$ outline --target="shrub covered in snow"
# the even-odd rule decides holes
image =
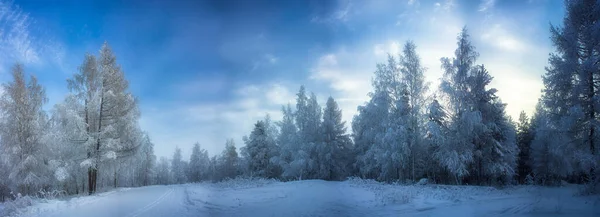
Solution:
[[[215,187],[217,187],[225,189],[239,189],[252,188],[259,187],[279,182],[279,180],[274,179],[270,179],[251,177],[236,177],[238,178],[230,179],[224,179],[226,180],[220,182],[214,183]]]
[[[4,214],[9,214],[18,212],[26,207],[30,206],[34,204],[34,201],[32,197],[28,196],[23,196],[19,193],[15,194],[11,192],[13,198],[12,199],[14,200],[10,200],[4,203],[5,208],[4,209]]]

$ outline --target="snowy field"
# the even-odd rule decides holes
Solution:
[[[263,180],[256,180],[249,182],[242,179],[214,184],[206,183],[119,189],[89,197],[85,196],[61,200],[35,201],[34,205],[21,210],[12,216],[85,216],[89,217],[102,216],[120,216],[125,217],[148,216],[581,216],[600,216],[600,196],[575,196],[577,185],[558,188],[532,187],[526,186],[497,189],[490,187],[450,186],[433,185],[417,186],[388,185],[366,180],[350,180],[342,182],[332,182],[317,180],[282,182]]]

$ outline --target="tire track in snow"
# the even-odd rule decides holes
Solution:
[[[158,198],[154,201],[148,204],[142,208],[126,216],[129,217],[136,217],[145,212],[151,209],[160,203],[163,199],[169,195],[174,192],[174,188],[172,186],[169,190],[164,193]]]

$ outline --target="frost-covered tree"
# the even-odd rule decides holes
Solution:
[[[425,137],[427,153],[433,157],[427,158],[426,163],[428,170],[428,176],[437,182],[443,179],[448,180],[448,177],[441,178],[446,175],[441,163],[445,155],[442,151],[448,136],[447,120],[448,116],[447,113],[434,95],[433,101],[429,104],[427,114],[427,120]]]
[[[322,113],[320,105],[318,104],[316,95],[312,92],[309,98],[303,85],[301,86],[297,96],[296,111],[295,118],[298,131],[296,145],[293,146],[294,151],[293,152],[292,161],[286,171],[287,176],[294,176],[299,179],[306,178],[315,178],[317,173],[317,167],[318,163],[317,154],[317,145],[319,142],[320,137],[319,133]]]
[[[470,96],[474,104],[471,106],[472,110],[478,112],[481,117],[481,121],[478,125],[477,129],[471,133],[475,135],[474,144],[474,165],[472,165],[473,177],[479,184],[501,181],[505,184],[515,174],[518,151],[516,143],[516,136],[515,127],[510,119],[505,113],[505,106],[496,95],[497,90],[493,88],[486,88],[493,79],[483,65],[482,65],[474,68],[470,76],[469,82]]]
[[[48,132],[45,137],[46,144],[51,151],[52,160],[49,162],[57,181],[68,194],[78,194],[85,191],[87,176],[86,178],[85,169],[81,168],[79,164],[86,154],[87,150],[81,144],[80,138],[85,138],[86,123],[78,113],[83,110],[75,97],[71,95],[64,99],[64,101],[55,105],[51,111],[51,117],[49,121]]]
[[[329,97],[327,101],[326,106],[323,112],[323,121],[321,125],[321,142],[318,144],[317,149],[318,163],[317,178],[328,180],[341,180],[351,172],[346,169],[351,165],[350,160],[351,142],[350,137],[346,133],[345,121],[342,121],[342,112],[337,103],[332,97]]]
[[[560,126],[556,125],[553,122],[551,116],[548,111],[538,104],[532,125],[536,125],[535,130],[535,135],[531,145],[531,153],[530,153],[532,161],[531,165],[535,180],[538,184],[547,185],[552,185],[557,184],[561,177],[565,177],[573,172],[572,160],[567,157],[573,155],[568,145],[569,143],[568,138],[557,130]]]
[[[251,177],[252,176],[270,178],[275,178],[279,176],[279,167],[272,159],[277,155],[275,139],[269,136],[268,127],[265,121],[258,121],[251,133],[248,137],[244,137],[244,141],[247,145],[242,148],[242,153],[247,162],[247,171]]]
[[[238,154],[236,150],[235,143],[232,139],[228,139],[225,145],[225,149],[221,155],[221,163],[220,167],[221,177],[224,178],[235,178],[238,174],[238,167],[239,159]]]
[[[44,88],[38,83],[36,77],[32,76],[27,82],[22,65],[16,64],[11,70],[12,81],[3,84],[2,87],[4,92],[0,99],[0,129],[1,145],[0,145],[2,157],[7,159],[6,164],[9,168],[9,173],[2,178],[10,180],[10,184],[14,190],[27,194],[31,194],[47,186],[52,179],[48,164],[46,144],[42,140],[46,132],[47,117],[45,113],[42,109],[43,104],[47,102]]]
[[[280,133],[277,139],[277,142],[280,148],[280,153],[277,159],[279,164],[283,171],[282,176],[287,178],[294,177],[298,176],[296,168],[293,168],[291,163],[294,159],[295,155],[299,149],[298,136],[298,131],[295,122],[295,117],[290,104],[282,107],[283,119],[279,122],[277,124],[280,130]]]
[[[173,178],[173,183],[180,184],[187,182],[187,178],[185,172],[185,166],[186,166],[182,159],[182,155],[180,147],[176,147],[175,150],[173,157],[171,161],[171,168],[170,166],[171,175]]]
[[[600,110],[598,100],[600,69],[600,39],[597,26],[600,19],[600,5],[597,1],[589,0],[578,0],[574,1],[565,1],[566,7],[566,13],[561,27],[551,26],[551,40],[556,50],[549,58],[549,64],[543,77],[544,89],[542,98],[543,118],[546,126],[541,126],[536,131],[535,151],[541,153],[532,153],[534,168],[538,172],[537,176],[556,179],[570,175],[575,175],[577,181],[586,180],[598,180],[596,173],[600,160],[598,148],[599,141],[598,134],[598,114]],[[547,153],[554,151],[561,152],[567,158],[571,159],[570,163],[560,163],[561,168],[554,168],[550,170],[540,170],[540,165],[548,165],[543,149]],[[540,143],[546,135],[555,139],[544,145]]]
[[[532,130],[531,123],[527,115],[524,111],[521,111],[519,118],[519,121],[517,125],[517,143],[519,148],[518,163],[518,167],[517,172],[519,183],[526,183],[526,177],[531,174],[530,154],[531,144],[534,138],[534,135]]]
[[[208,151],[204,149],[201,149],[199,143],[195,143],[193,148],[192,153],[190,157],[189,166],[187,172],[189,181],[193,182],[197,182],[201,181],[208,180],[210,176],[209,171],[209,160]]]
[[[473,131],[480,127],[478,125],[481,121],[481,115],[476,111],[472,111],[470,107],[473,103],[470,97],[469,90],[469,76],[472,69],[479,54],[475,51],[475,47],[471,43],[466,28],[463,29],[457,38],[457,47],[454,58],[441,58],[444,75],[440,88],[447,98],[448,104],[447,110],[450,120],[448,139],[444,145],[440,147],[439,155],[440,162],[455,178],[456,182],[460,183],[460,179],[465,176],[469,175],[468,166],[473,161],[474,137]]]
[[[442,166],[446,168],[454,177],[456,182],[460,183],[462,179],[468,176],[467,181],[483,184],[501,181],[506,182],[514,173],[518,151],[515,140],[515,131],[511,121],[505,113],[505,106],[496,95],[497,89],[487,87],[493,79],[482,65],[476,67],[475,62],[479,55],[471,43],[465,27],[459,35],[454,58],[441,58],[444,77],[440,87],[448,103],[448,114],[450,119],[448,139],[440,148],[437,156]]]
[[[197,182],[201,181],[201,172],[202,174],[204,168],[202,167],[205,165],[201,165],[200,160],[201,154],[200,145],[199,143],[195,143],[190,156],[188,174],[189,181],[193,182]]]
[[[164,185],[171,184],[172,182],[170,167],[168,159],[162,156],[158,162],[156,170],[156,183],[159,184]]]
[[[85,121],[86,128],[82,138],[73,138],[87,149],[86,159],[81,162],[82,167],[88,168],[88,192],[92,195],[96,190],[99,166],[104,163],[114,164],[116,159],[132,156],[140,144],[132,143],[133,136],[138,130],[137,120],[139,116],[136,100],[128,89],[128,84],[114,54],[108,44],[104,43],[97,58],[92,55],[86,55],[78,73],[74,75],[72,79],[68,79],[68,86],[71,93],[78,101],[82,110],[78,113],[81,119]]]
[[[426,97],[425,95],[428,90],[428,85],[425,81],[424,72],[427,70],[421,64],[420,58],[416,51],[416,45],[411,41],[407,41],[399,58],[399,68],[401,75],[402,88],[405,88],[406,94],[399,96],[408,98],[404,105],[400,104],[399,106],[405,106],[408,111],[406,118],[406,134],[409,152],[408,154],[409,160],[409,167],[411,178],[414,180],[425,173],[424,162],[426,152],[426,148],[424,144],[424,134],[423,130],[425,126]]]
[[[354,166],[362,178],[379,178],[381,173],[382,167],[379,162],[384,162],[383,157],[388,157],[392,155],[385,155],[384,152],[391,152],[382,141],[383,136],[387,134],[389,123],[389,115],[392,110],[400,85],[399,77],[396,60],[389,55],[388,64],[378,64],[375,72],[375,76],[372,81],[374,92],[368,94],[372,98],[363,106],[358,106],[358,114],[353,118],[352,127],[356,158]],[[398,167],[401,165],[396,165],[393,167]]]
[[[137,167],[137,185],[145,186],[153,184],[152,177],[155,177],[155,173],[156,157],[153,150],[154,145],[151,140],[148,134],[144,133],[143,135],[141,148],[138,152],[137,158],[135,158]]]

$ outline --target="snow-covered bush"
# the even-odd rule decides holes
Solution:
[[[228,189],[237,189],[254,188],[263,186],[279,182],[279,180],[274,179],[270,179],[251,177],[236,177],[238,178],[230,179],[226,179],[220,182],[214,183],[214,186],[219,188]]]
[[[12,200],[10,200],[4,203],[5,207],[5,214],[9,214],[13,213],[18,212],[24,208],[30,206],[34,204],[34,202],[33,198],[27,195],[23,196],[19,193],[15,194],[11,191],[12,198],[13,196]]]

